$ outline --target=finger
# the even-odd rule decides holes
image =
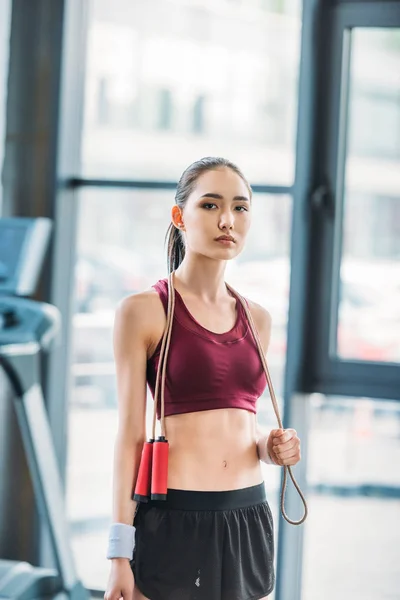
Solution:
[[[274,437],[277,436],[279,437],[280,436],[284,433],[284,429],[274,429],[270,431],[270,436]]]
[[[295,456],[299,454],[299,450],[298,449],[290,448],[290,449],[283,451],[277,453],[276,455],[281,459],[286,459]]]
[[[294,437],[296,437],[296,432],[292,429],[285,429],[280,435],[276,436],[274,436],[275,442],[275,443],[280,444],[286,442]]]
[[[300,446],[300,441],[298,438],[294,438],[285,443],[276,445],[274,446],[274,450],[276,450],[279,452],[285,452],[290,450],[299,448]]]
[[[276,436],[273,441],[274,445],[282,444],[288,442],[288,441],[297,437],[297,435],[296,431],[291,429],[292,430],[285,430],[283,434],[279,436]]]
[[[284,458],[280,457],[275,459],[277,463],[281,466],[292,466],[298,463],[300,459],[300,458],[297,454],[292,456]]]
[[[288,453],[299,452],[300,450],[300,441],[297,437],[296,440],[291,440],[288,442],[284,444],[278,445],[273,447],[273,450],[276,456],[288,455],[286,454]]]

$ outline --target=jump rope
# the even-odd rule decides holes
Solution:
[[[173,283],[173,271],[168,278],[168,304],[166,321],[167,321],[161,344],[159,363],[157,371],[154,399],[154,408],[151,440],[144,443],[133,499],[138,502],[148,502],[148,500],[167,500],[168,457],[169,445],[166,436],[164,408],[165,379],[167,360],[170,344],[175,303],[175,291]],[[304,496],[293,474],[290,466],[283,465],[284,470],[281,494],[280,508],[283,516],[287,522],[293,525],[300,525],[306,520],[308,513],[308,507]],[[227,284],[228,289],[238,298],[243,307],[255,341],[265,373],[273,406],[279,427],[283,429],[278,407],[269,371],[258,333],[252,316],[243,297]],[[284,506],[288,472],[304,506],[304,516],[298,521],[293,521],[286,514]],[[161,435],[156,438],[157,411],[159,395],[161,396]],[[160,393],[160,381],[161,379],[161,394]]]

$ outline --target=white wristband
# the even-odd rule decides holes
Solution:
[[[277,463],[273,461],[273,460],[267,448],[268,438],[264,436],[258,440],[257,444],[259,457],[261,461],[267,464],[270,464],[277,465]]]
[[[135,535],[136,527],[123,523],[113,523],[110,527],[108,543],[107,556],[106,554],[107,559],[118,558],[125,558],[132,560],[133,556],[133,552],[135,545]]]

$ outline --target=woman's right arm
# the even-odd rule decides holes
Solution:
[[[118,405],[118,426],[114,449],[113,490],[113,522],[133,524],[136,502],[131,499],[139,467],[142,449],[146,436],[146,371],[147,351],[149,343],[149,334],[143,297],[139,294],[124,299],[117,308],[115,317],[114,330],[114,354],[116,370]]]
[[[132,525],[137,504],[132,498],[138,472],[142,450],[146,437],[146,366],[148,350],[151,344],[151,336],[152,328],[148,294],[146,292],[125,298],[118,305],[115,316],[113,341],[116,372],[118,403],[118,427],[114,447],[112,521]],[[112,563],[111,575],[105,596],[106,600],[129,596],[133,590],[133,578],[128,559],[124,558],[111,559]]]

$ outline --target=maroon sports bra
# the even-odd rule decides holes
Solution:
[[[256,402],[266,388],[267,382],[257,347],[252,335],[243,306],[235,294],[237,316],[235,325],[230,331],[223,333],[214,333],[200,325],[188,310],[179,292],[175,289],[176,300],[172,326],[171,340],[166,370],[165,389],[165,416],[176,414],[223,408],[240,408],[256,413]],[[155,351],[147,363],[147,382],[154,398],[156,379],[161,347],[161,339]],[[160,297],[166,313],[168,304],[168,279],[164,278],[153,285]],[[161,409],[158,403],[157,418],[161,418]]]

